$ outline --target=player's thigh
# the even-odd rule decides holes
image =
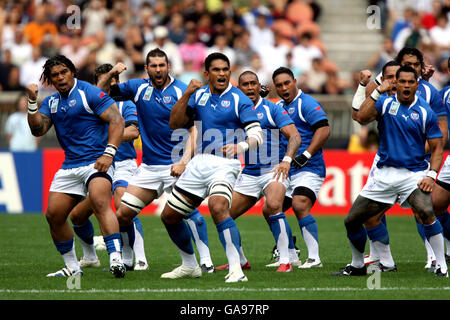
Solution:
[[[49,223],[58,225],[66,223],[67,218],[71,211],[76,205],[80,201],[80,196],[56,192],[49,192],[48,205],[45,215]]]
[[[414,213],[418,215],[422,223],[427,224],[431,224],[435,219],[433,208],[432,197],[430,193],[426,193],[417,188],[417,189],[413,191],[407,200],[413,210]]]
[[[432,201],[434,210],[436,215],[441,215],[445,213],[450,203],[450,185],[446,183],[439,183],[439,181],[434,185],[432,193]]]
[[[385,212],[392,205],[387,203],[383,203],[366,198],[363,196],[359,195],[353,204],[348,214],[344,220],[344,222],[348,230],[358,231],[362,224],[367,221],[371,218]]]
[[[99,176],[90,180],[88,187],[90,201],[93,209],[97,214],[102,214],[111,208],[111,195],[112,197],[111,191],[112,185],[110,180],[103,176]]]
[[[265,201],[263,208],[263,212],[265,216],[270,215],[276,214],[282,212],[284,199],[286,191],[286,187],[283,183],[274,181],[268,184],[268,186],[264,189]]]
[[[240,192],[233,191],[232,200],[230,211],[230,215],[233,219],[237,219],[240,216],[246,212],[256,204],[257,200],[257,198],[239,193]]]
[[[93,211],[89,196],[84,199],[84,200],[80,202],[71,210],[70,214],[70,218],[71,220],[74,225],[81,225],[85,223],[89,219],[90,215],[92,215]]]

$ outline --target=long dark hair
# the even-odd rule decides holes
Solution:
[[[77,72],[76,68],[72,61],[63,55],[57,55],[48,59],[44,65],[43,70],[44,68],[44,70],[41,75],[40,80],[44,83],[49,84],[47,85],[52,85],[50,73],[51,68],[57,65],[63,65],[70,69],[71,72],[73,72],[75,77]]]

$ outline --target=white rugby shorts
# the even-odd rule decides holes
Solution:
[[[258,200],[264,196],[264,191],[267,186],[273,182],[277,182],[273,177],[274,172],[269,172],[259,176],[248,175],[241,172],[238,177],[233,190],[244,195],[254,197],[258,199]],[[277,181],[281,183],[282,183],[287,190],[290,182],[288,177],[284,182],[281,178]]]
[[[450,155],[448,155],[441,169],[437,178],[437,180],[438,180],[445,183],[450,184]]]
[[[50,188],[50,192],[56,192],[68,194],[73,194],[80,195],[84,197],[87,196],[88,190],[86,184],[88,180],[93,174],[98,173],[98,170],[94,168],[95,162],[88,165],[75,168],[65,169],[59,169],[56,173],[51,184]],[[112,181],[114,174],[114,167],[111,165],[107,172]]]
[[[209,188],[214,182],[223,181],[229,184],[232,189],[234,187],[237,177],[241,169],[241,162],[237,159],[230,159],[209,154],[198,154],[191,159],[185,170],[176,183],[176,186],[190,193],[203,199],[209,195]]]
[[[137,164],[135,159],[129,159],[121,161],[115,162],[115,169],[114,173],[113,182],[114,183],[117,181],[121,180],[129,182],[132,176],[136,174],[138,169]]]
[[[136,174],[132,176],[129,181],[129,185],[137,186],[138,187],[151,190],[156,190],[158,199],[164,192],[170,192],[177,178],[170,175],[172,164],[168,165],[148,165],[144,163],[141,163],[137,170]]]
[[[287,197],[292,198],[294,191],[297,187],[305,187],[309,189],[314,192],[317,200],[319,191],[325,179],[316,174],[308,171],[300,171],[300,172],[290,177],[290,182],[286,194]]]
[[[404,208],[410,208],[410,205],[407,200],[413,191],[418,188],[418,182],[427,175],[428,169],[416,172],[411,171],[405,168],[383,167],[382,168],[374,167],[370,173],[367,181],[360,194],[362,196],[369,199],[383,203],[394,204],[397,202]]]

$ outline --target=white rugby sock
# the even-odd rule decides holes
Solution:
[[[242,246],[241,245],[239,252],[240,262],[241,266],[245,265],[248,261],[244,253]]]
[[[424,243],[426,249],[427,255],[427,259],[431,259],[429,260],[434,261],[436,260],[436,256],[430,243],[427,238],[426,240],[425,238]]]
[[[80,269],[79,263],[76,256],[75,248],[73,247],[71,250],[64,254],[62,256],[66,266],[70,269],[70,270],[75,271]]]
[[[395,264],[391,254],[390,248],[389,244],[385,244],[380,241],[373,241],[373,247],[375,248],[375,252],[378,253],[378,256],[382,265],[386,267],[394,267]],[[370,253],[372,256],[372,251]]]
[[[429,238],[429,242],[432,247],[434,252],[436,256],[436,265],[441,268],[441,272],[445,273],[447,270],[447,266],[444,254],[444,247],[443,234],[439,233],[434,235]]]
[[[303,240],[304,239],[308,252],[308,258],[313,259],[316,261],[320,261],[319,252],[319,246],[317,241],[313,236],[308,230],[305,226],[302,229]]]
[[[135,224],[132,225],[134,225],[135,233],[135,239],[133,247],[133,249],[135,257],[135,262],[142,261],[146,263],[147,263],[147,261],[144,248],[144,240],[141,234],[137,229]]]
[[[123,263],[130,267],[133,266],[133,250],[129,244],[128,232],[121,232],[122,242],[122,255]]]

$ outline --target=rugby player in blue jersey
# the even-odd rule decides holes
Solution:
[[[174,279],[187,277],[196,278],[202,276],[189,237],[189,231],[183,223],[183,218],[209,196],[208,205],[228,260],[229,272],[225,277],[227,283],[239,282],[248,280],[242,270],[239,257],[240,233],[230,213],[233,186],[241,169],[241,163],[237,157],[245,151],[257,148],[262,142],[262,132],[252,101],[240,90],[230,84],[231,69],[229,60],[224,54],[216,52],[209,54],[205,60],[204,78],[208,80],[208,84],[203,86],[201,80],[192,79],[185,92],[172,109],[169,125],[173,128],[184,128],[191,120],[195,121],[201,141],[198,145],[198,152],[188,164],[185,171],[176,183],[161,216],[169,235],[179,251],[182,259],[182,265],[169,272],[161,275],[162,278]]]
[[[136,107],[132,101],[119,101],[118,107],[125,121],[125,128],[122,139],[122,142],[114,158],[115,168],[113,180],[113,189],[114,203],[116,210],[119,208],[122,197],[126,189],[129,180],[137,172],[137,165],[136,161],[137,155],[133,143],[134,139],[139,138],[139,131]],[[89,218],[92,212],[92,207],[88,198],[75,207],[71,212],[70,216],[75,232],[79,238],[82,246],[84,255],[80,261],[81,268],[90,267],[100,267],[100,262],[95,251],[94,242],[94,231],[93,226]],[[125,240],[122,249],[122,255],[123,261],[127,270],[148,270],[148,265],[144,249],[144,244],[142,224],[136,215],[133,221],[135,232],[135,237],[134,241]],[[110,64],[104,64],[96,67],[94,75],[95,84],[114,67]],[[111,85],[119,83],[119,76],[117,75],[111,79]],[[135,264],[133,268],[133,251],[135,258]],[[129,236],[126,234],[121,234],[122,238]],[[133,248],[128,245],[131,241]]]
[[[137,172],[129,182],[127,189],[122,198],[117,214],[122,233],[126,232],[130,241],[135,238],[134,233],[133,218],[138,215],[145,206],[161,196],[164,191],[169,192],[177,179],[184,171],[194,152],[195,136],[195,127],[189,124],[180,132],[176,132],[169,127],[169,120],[172,107],[181,97],[187,85],[170,75],[170,66],[167,56],[164,51],[157,48],[152,50],[147,54],[145,67],[149,77],[145,79],[132,79],[125,82],[110,86],[110,79],[124,71],[127,67],[119,62],[106,76],[99,81],[99,87],[109,90],[112,97],[121,100],[132,100],[136,105],[143,152],[143,158]],[[191,230],[199,253],[203,272],[210,273],[215,271],[209,252],[206,222],[198,210],[192,210],[186,217],[188,223],[193,225]],[[184,152],[182,156],[178,156],[180,152]]]
[[[442,162],[443,143],[437,117],[425,100],[415,94],[419,85],[417,71],[408,66],[403,66],[396,72],[396,86],[397,92],[395,96],[380,95],[388,90],[388,86],[381,86],[370,95],[362,104],[357,114],[357,121],[365,125],[377,119],[380,136],[379,158],[366,183],[345,219],[345,225],[352,252],[352,262],[338,272],[332,274],[338,276],[358,276],[367,274],[367,269],[364,263],[364,252],[367,234],[362,224],[372,217],[379,214],[397,202],[404,208],[411,207],[424,224],[425,234],[436,256],[436,276],[443,277],[448,277],[447,267],[444,254],[444,244],[442,226],[434,215],[431,194],[438,171]],[[431,152],[430,163],[426,160],[425,141],[427,141]]]
[[[55,245],[65,261],[65,268],[46,276],[67,276],[83,274],[75,253],[73,231],[66,219],[79,200],[88,194],[100,226],[110,258],[110,270],[117,277],[122,277],[126,274],[121,255],[121,241],[118,222],[111,208],[111,192],[114,169],[113,164],[114,156],[121,142],[124,128],[124,121],[114,101],[103,90],[76,78],[76,69],[72,62],[64,56],[58,55],[46,60],[41,78],[44,83],[54,86],[58,92],[45,98],[38,109],[37,105],[38,87],[35,83],[28,86],[27,91],[29,101],[28,110],[28,120],[33,136],[43,136],[53,125],[59,142],[66,156],[62,166],[55,175],[50,188],[48,206],[45,215],[50,227],[50,232]]]
[[[319,254],[318,231],[317,224],[310,212],[315,202],[326,175],[326,171],[322,148],[330,134],[330,130],[326,114],[318,101],[297,88],[297,82],[291,70],[280,66],[272,75],[273,82],[278,95],[282,100],[277,104],[285,109],[292,119],[301,137],[301,145],[297,154],[291,163],[290,176],[290,183],[286,196],[292,199],[292,208],[297,218],[300,229],[308,251],[308,259],[298,268],[306,268],[323,267]]]
[[[258,149],[245,152],[244,157],[244,167],[237,179],[234,187],[230,212],[231,217],[235,220],[250,209],[261,197],[266,196],[263,208],[263,213],[275,239],[276,246],[280,254],[277,272],[291,272],[294,266],[300,265],[293,240],[292,232],[282,208],[285,195],[289,182],[289,171],[292,158],[296,155],[301,142],[300,135],[293,122],[284,109],[268,100],[260,96],[261,85],[257,75],[251,71],[245,71],[238,78],[238,88],[252,100],[257,117],[263,130],[263,143]],[[250,265],[245,256],[241,246],[239,253],[242,269],[250,269]],[[226,270],[229,266],[225,265],[216,268],[220,270]],[[288,142],[281,143],[280,139],[287,139]],[[279,137],[281,131],[283,138]]]

